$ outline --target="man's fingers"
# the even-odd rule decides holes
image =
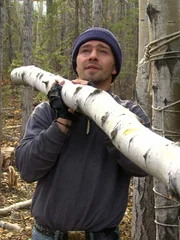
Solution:
[[[64,79],[63,81],[59,82],[60,85],[64,85],[65,83]]]
[[[73,109],[69,108],[68,111],[69,112],[73,114],[74,114],[75,111]]]
[[[58,80],[54,80],[56,81],[52,83],[51,88],[52,88],[55,84],[64,85],[65,81],[64,80],[60,82]]]
[[[73,85],[74,84],[78,84],[87,85],[88,83],[88,81],[79,79],[74,79],[76,80],[72,80]]]

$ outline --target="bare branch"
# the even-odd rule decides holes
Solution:
[[[9,213],[13,210],[17,210],[17,209],[29,207],[31,205],[32,201],[31,199],[24,201],[13,204],[10,206],[3,208],[0,209],[0,215],[5,215]]]

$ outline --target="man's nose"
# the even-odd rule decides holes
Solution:
[[[98,57],[97,50],[96,49],[92,49],[92,52],[91,50],[89,58],[92,59],[97,59]]]

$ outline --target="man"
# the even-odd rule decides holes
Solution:
[[[72,113],[64,103],[61,97],[61,84],[56,83],[48,93],[49,103],[42,103],[36,107],[29,119],[24,137],[16,151],[16,165],[23,179],[28,182],[32,182],[37,181],[37,186],[33,197],[32,206],[32,214],[35,219],[35,225],[33,231],[32,239],[35,240],[71,239],[72,236],[77,239],[96,240],[113,240],[120,239],[118,226],[123,217],[127,205],[129,184],[131,176],[146,176],[147,174],[124,156],[123,154],[116,149],[107,136],[96,124],[81,113]],[[122,57],[120,46],[116,38],[111,32],[106,29],[100,28],[91,28],[80,35],[75,42],[72,53],[72,65],[74,70],[77,74],[78,78],[72,81],[75,84],[87,84],[104,90],[110,93],[110,86],[120,72]],[[141,108],[130,101],[123,101],[112,95],[119,103],[128,108],[137,115],[144,122],[145,126],[150,127],[150,123],[148,118]]]

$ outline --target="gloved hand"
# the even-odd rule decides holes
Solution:
[[[50,106],[55,110],[56,114],[56,119],[58,118],[62,118],[72,120],[72,116],[74,116],[68,110],[68,108],[64,102],[61,96],[61,93],[62,87],[59,83],[55,83],[50,90],[47,95],[49,100]]]

